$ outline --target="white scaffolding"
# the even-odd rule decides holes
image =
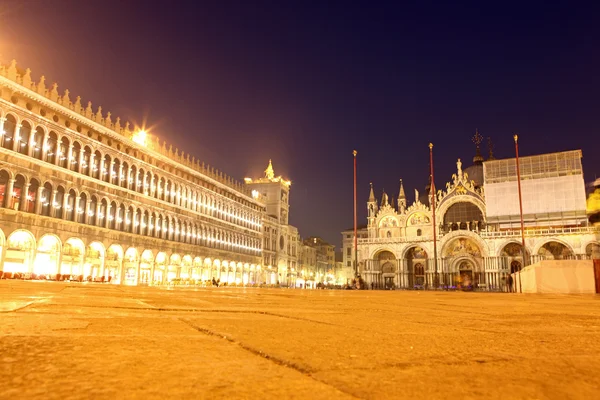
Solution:
[[[527,224],[552,220],[562,220],[563,224],[579,224],[581,220],[585,218],[586,200],[585,187],[581,162],[582,154],[581,150],[571,151],[524,157],[519,158],[521,181],[523,211]],[[520,216],[516,167],[516,158],[484,162],[484,183],[486,203],[486,214],[488,222],[506,222],[518,220]]]

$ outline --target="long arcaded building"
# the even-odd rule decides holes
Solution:
[[[60,95],[56,84],[46,87],[44,77],[33,83],[29,70],[20,71],[14,60],[10,65],[0,66],[0,269],[4,277],[35,276],[53,279],[76,279],[131,284],[161,283],[171,280],[207,280],[215,278],[232,283],[272,282],[278,280],[276,259],[273,266],[263,265],[262,242],[263,217],[266,212],[266,202],[259,193],[168,145],[97,108],[93,111],[91,103],[83,105],[79,97],[71,99],[68,89]]]

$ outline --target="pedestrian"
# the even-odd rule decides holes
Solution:
[[[513,279],[511,274],[508,274],[506,278],[507,289],[509,293],[512,293],[513,291],[513,286],[512,288],[513,283]]]

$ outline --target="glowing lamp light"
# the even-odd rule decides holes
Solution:
[[[132,136],[132,140],[137,143],[145,147],[147,146],[146,139],[147,141],[147,133],[143,130],[141,130],[137,132]]]

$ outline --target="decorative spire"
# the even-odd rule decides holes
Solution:
[[[81,97],[79,96],[77,96],[73,107],[76,112],[81,113],[82,109],[81,101]]]
[[[381,204],[382,207],[389,204],[388,200],[388,196],[385,191],[385,189],[383,189]]]
[[[54,83],[51,90],[50,95],[50,99],[56,102],[57,101],[59,96],[58,89],[58,84],[56,83]]]
[[[92,105],[91,101],[88,101],[87,106],[85,112],[85,116],[90,119],[92,118],[93,114]]]
[[[67,107],[69,107],[70,103],[70,97],[69,95],[70,93],[68,89],[66,89],[64,94],[61,100],[63,105],[64,105]]]
[[[267,169],[263,172],[265,172],[265,178],[269,179],[270,180],[274,179],[275,176],[274,171],[272,164],[272,160],[270,158],[269,163]]]
[[[403,185],[403,181],[404,180],[400,179],[400,187],[398,199],[397,203],[399,212],[403,212],[406,207],[406,198],[405,191]]]
[[[375,198],[373,189],[373,185],[374,184],[370,183],[370,193],[368,201],[370,202],[374,202],[376,201]]]
[[[15,59],[13,59],[10,64],[7,70],[7,77],[12,80],[15,81],[16,81],[17,75],[17,69],[16,67],[17,63]]]
[[[400,179],[400,187],[398,199],[406,199],[405,191],[403,185],[403,181],[404,180]]]
[[[488,136],[487,141],[489,154],[488,156],[488,160],[495,160],[495,158],[493,154],[493,144],[490,136],[489,138]]]
[[[32,84],[31,77],[31,70],[28,68],[27,68],[22,78],[23,86],[27,87],[29,90],[31,87],[31,82]]]
[[[480,149],[480,145],[483,139],[483,138],[479,133],[477,128],[476,132],[472,139],[473,142],[476,146],[476,154],[473,160],[474,163],[483,162],[484,160],[481,154]]]
[[[42,95],[45,95],[46,90],[45,81],[45,76],[41,75],[40,80],[37,86],[37,92]]]

